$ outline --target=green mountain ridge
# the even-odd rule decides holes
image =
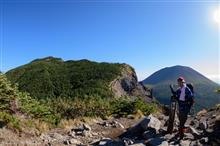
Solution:
[[[11,70],[6,73],[7,78],[11,81],[12,84],[18,84],[19,90],[24,91],[30,93],[30,95],[39,99],[48,98],[55,98],[60,97],[75,98],[99,97],[103,98],[107,97],[134,96],[139,96],[139,90],[143,93],[140,96],[147,98],[148,92],[138,83],[135,71],[132,67],[126,64],[113,63],[109,63],[101,62],[101,63],[90,61],[85,59],[77,61],[69,60],[64,62],[61,58],[47,57],[46,58],[38,59],[34,60],[29,63]]]

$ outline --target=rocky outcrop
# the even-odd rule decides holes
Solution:
[[[123,68],[119,77],[115,79],[111,82],[110,87],[116,97],[122,97],[126,96],[133,97],[142,97],[146,100],[145,101],[149,102],[151,99],[150,100],[151,94],[149,89],[148,89],[142,84],[138,82],[137,76],[133,68],[130,66],[126,64],[123,64]]]
[[[162,125],[162,123],[166,123],[167,117],[163,115],[159,115],[158,118],[151,115],[143,118],[133,126],[130,127],[126,132],[119,136],[120,139],[117,139],[118,145],[142,146],[140,145],[161,146],[198,146],[215,146],[220,145],[220,108],[216,108],[205,112],[204,111],[200,112],[195,116],[189,118],[187,122],[186,126],[188,130],[187,130],[183,139],[179,139],[178,133],[177,128],[178,130],[177,124],[175,125],[175,129],[173,134],[168,134],[166,131],[167,128],[166,125]],[[109,141],[105,145],[110,145],[117,142],[115,140]]]
[[[144,141],[143,143],[147,145],[158,146],[158,145],[163,146],[173,145],[180,146],[189,146],[208,145],[206,146],[213,145],[219,145],[220,143],[220,108],[215,108],[208,111],[204,111],[204,110],[200,112],[195,116],[190,117],[187,122],[186,124],[187,130],[183,139],[179,139],[178,134],[178,123],[176,124],[174,129],[175,129],[173,134],[168,134],[166,131],[167,128],[166,125],[167,124],[161,125],[161,123],[166,123],[167,117],[163,115],[159,115],[161,116],[157,118],[151,115],[142,119],[138,124],[133,126],[130,128],[123,134],[120,136],[125,137],[131,139],[135,142],[135,141],[139,141],[140,139]]]

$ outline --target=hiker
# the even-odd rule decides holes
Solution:
[[[179,115],[178,115],[180,123],[179,126],[179,135],[181,139],[184,137],[184,132],[186,131],[185,124],[187,120],[187,117],[190,112],[190,110],[194,102],[193,97],[193,91],[189,88],[185,82],[184,78],[183,77],[179,77],[177,80],[179,88],[175,92],[176,97],[178,102],[179,108]]]

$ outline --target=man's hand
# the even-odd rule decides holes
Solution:
[[[173,95],[176,95],[176,93],[173,88],[173,86],[174,85],[170,84],[170,88]]]
[[[170,84],[170,89],[173,89],[173,84]]]

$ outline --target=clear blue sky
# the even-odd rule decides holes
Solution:
[[[5,72],[10,69],[29,62],[34,59],[49,56],[59,57],[68,60],[88,59],[100,62],[113,62],[128,63],[134,67],[140,80],[148,76],[155,71],[164,67],[175,65],[183,65],[192,67],[216,81],[220,77],[219,30],[219,24],[213,20],[213,12],[219,8],[220,1],[196,1],[176,0],[172,1],[122,0],[49,0],[0,0],[1,14],[1,31],[1,39],[0,43],[1,51],[1,70]]]

